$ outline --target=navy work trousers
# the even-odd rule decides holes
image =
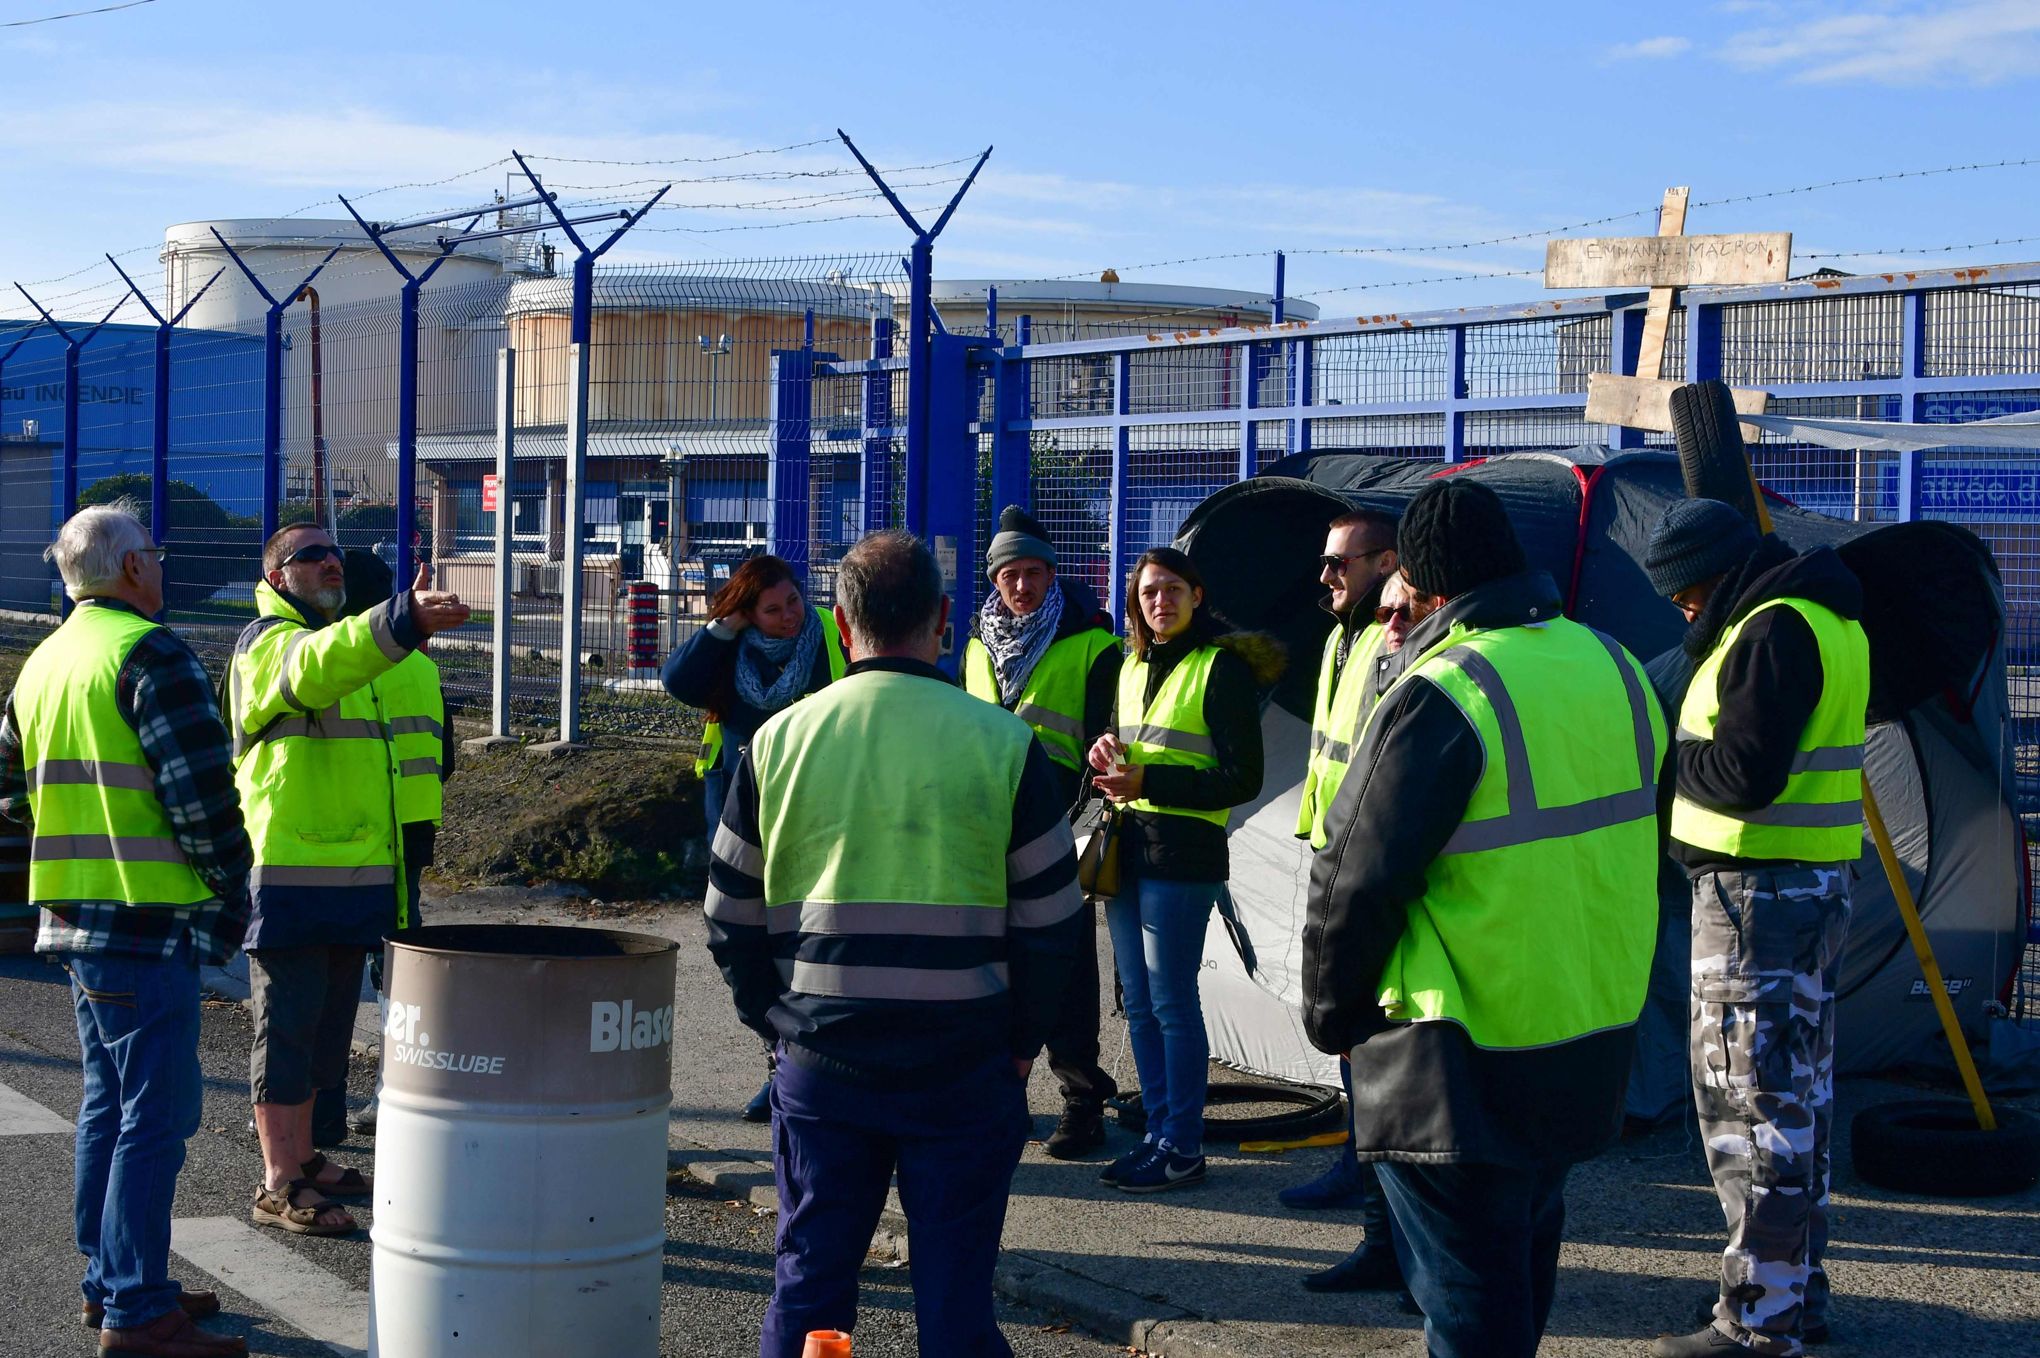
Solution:
[[[1394,1242],[1408,1288],[1426,1316],[1426,1339],[1431,1358],[1534,1358],[1553,1300],[1564,1219],[1563,1186],[1569,1167],[1520,1168],[1478,1163],[1428,1164],[1381,1162],[1377,1171],[1395,1223]]]
[[[760,1358],[800,1358],[808,1331],[854,1329],[859,1274],[895,1171],[909,1230],[909,1254],[920,1350],[924,1358],[1010,1358],[1011,1350],[994,1321],[992,1281],[1013,1174],[1030,1127],[1023,1084],[1006,1057],[996,1058],[932,1087],[892,1091],[854,1085],[803,1066],[797,1057],[781,1057],[773,1076],[771,1097],[775,1178],[780,1204],[774,1291],[761,1334]]]

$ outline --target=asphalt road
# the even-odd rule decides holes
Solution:
[[[363,1352],[371,1249],[365,1232],[347,1239],[307,1239],[245,1225],[261,1162],[247,1124],[248,1020],[237,1004],[207,1002],[201,1029],[204,1113],[180,1179],[173,1215],[254,1254],[231,1282],[207,1273],[173,1252],[172,1273],[191,1286],[220,1288],[229,1311],[208,1327],[246,1336],[252,1352],[318,1358]],[[69,1123],[81,1093],[76,1036],[63,972],[34,958],[0,957],[0,1183],[0,1262],[10,1302],[0,1309],[0,1354],[8,1358],[95,1353],[94,1336],[77,1321],[80,1269],[71,1231],[71,1139],[67,1132],[23,1130],[24,1098]],[[662,1353],[694,1356],[753,1354],[770,1288],[773,1228],[770,1217],[682,1180],[669,1188],[662,1310]],[[875,1265],[866,1271],[856,1346],[859,1357],[916,1353],[908,1271]],[[1002,1303],[999,1317],[1016,1353],[1025,1358],[1100,1358],[1121,1351],[1074,1332],[1046,1315]],[[342,1163],[370,1164],[373,1139],[361,1138],[330,1154]],[[373,1067],[358,1057],[350,1076],[357,1102],[372,1084]],[[366,1227],[373,1214],[357,1204],[352,1209]],[[250,1300],[248,1291],[273,1298],[269,1306]]]

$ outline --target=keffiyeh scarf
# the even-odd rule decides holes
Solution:
[[[980,610],[978,635],[991,657],[1002,702],[1008,703],[1020,692],[1057,635],[1066,599],[1059,585],[1052,583],[1041,606],[1025,617],[1013,613],[994,590]]]

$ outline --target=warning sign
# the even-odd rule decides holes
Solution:
[[[498,507],[498,476],[494,474],[485,474],[482,479],[481,507],[483,512],[495,512]]]

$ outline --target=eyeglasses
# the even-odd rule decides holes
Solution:
[[[317,563],[329,560],[343,560],[343,553],[337,546],[330,544],[312,544],[298,550],[285,558],[283,564]]]
[[[1391,546],[1365,552],[1348,554],[1324,554],[1319,557],[1321,572],[1343,570],[1349,562],[1378,556],[1395,549]]]
[[[160,563],[167,557],[169,549],[165,546],[156,545],[133,549],[140,553],[150,556]]]
[[[1384,625],[1397,618],[1408,618],[1410,610],[1407,605],[1401,605],[1389,606],[1385,605],[1377,607],[1374,611],[1374,619],[1376,623]]]

